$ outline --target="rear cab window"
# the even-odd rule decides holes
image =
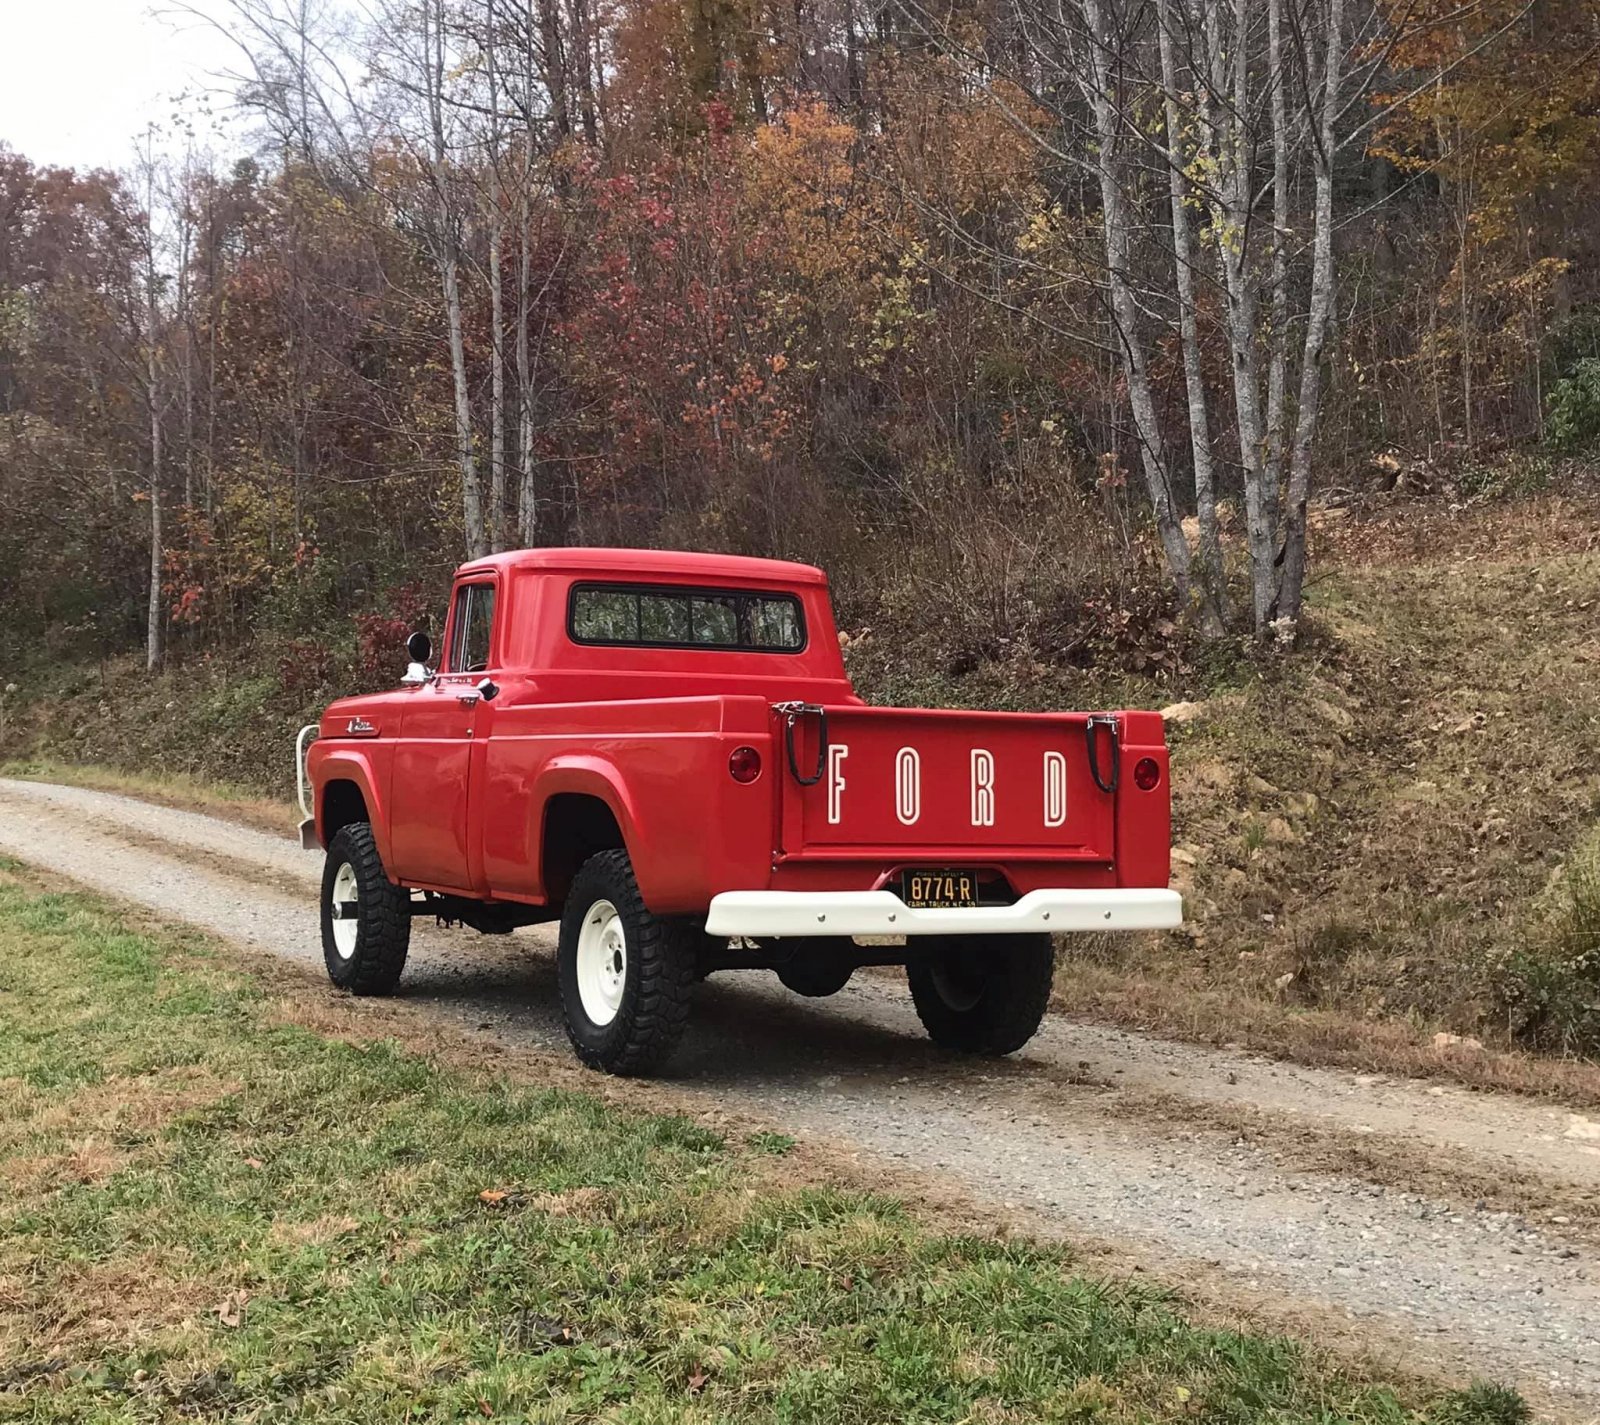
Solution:
[[[578,644],[656,648],[718,649],[751,652],[797,653],[804,650],[808,638],[800,599],[786,593],[659,585],[579,583],[572,588],[568,611],[568,636]]]

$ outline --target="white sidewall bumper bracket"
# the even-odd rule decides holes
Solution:
[[[712,898],[706,924],[708,934],[747,937],[876,936],[1171,929],[1182,925],[1183,909],[1180,893],[1167,889],[1040,889],[1027,893],[1011,905],[928,909],[910,907],[888,890],[842,892],[733,891]]]

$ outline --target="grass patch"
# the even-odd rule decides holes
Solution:
[[[1290,1341],[1197,1325],[1164,1293],[1086,1275],[1061,1248],[929,1231],[897,1200],[840,1186],[791,1188],[776,1177],[779,1134],[736,1144],[684,1118],[624,1112],[580,1091],[525,1086],[438,1065],[389,1043],[348,1044],[274,1021],[267,998],[190,937],[138,934],[90,900],[0,882],[0,1286],[0,1417],[43,1422],[217,1418],[375,1422],[423,1419],[900,1421],[1125,1420],[1496,1422],[1521,1419],[1519,1398],[1488,1386],[1435,1395],[1354,1377]]]

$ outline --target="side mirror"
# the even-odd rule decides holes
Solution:
[[[431,652],[431,641],[428,635],[420,630],[409,635],[406,645],[409,662],[401,681],[402,685],[411,686],[428,683],[433,676],[427,665]]]

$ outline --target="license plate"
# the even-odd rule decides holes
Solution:
[[[978,905],[978,878],[975,871],[951,869],[931,869],[927,870],[909,870],[903,873],[902,898],[909,907],[918,908],[969,907]]]

